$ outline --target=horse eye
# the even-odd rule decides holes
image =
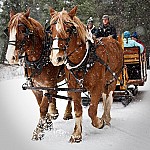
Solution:
[[[71,28],[73,31],[74,33],[76,31],[76,27],[74,26],[71,27]]]
[[[71,29],[68,28],[66,31],[67,32],[69,32],[70,34],[71,30]]]
[[[5,30],[4,28],[4,33],[7,37],[8,35],[8,26]]]
[[[25,34],[26,32],[26,30],[24,29],[20,31],[22,32],[21,33]]]

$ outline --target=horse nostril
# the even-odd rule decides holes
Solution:
[[[13,55],[12,60],[15,60],[15,56],[14,57]]]
[[[57,57],[57,61],[60,62],[63,60],[62,57]]]

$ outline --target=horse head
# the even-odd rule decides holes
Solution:
[[[52,8],[50,8],[51,21],[50,22],[50,29],[52,34],[53,42],[52,46],[51,51],[50,59],[54,66],[58,66],[63,64],[65,63],[67,59],[69,59],[75,63],[79,63],[78,61],[81,59],[79,58],[79,60],[75,60],[74,61],[75,57],[81,57],[82,56],[78,56],[80,50],[83,49],[82,44],[85,44],[86,35],[85,26],[79,19],[75,16],[77,11],[77,6],[73,8],[69,13],[63,9],[60,13],[56,11]]]
[[[15,14],[12,10],[10,13],[10,20],[8,24],[7,31],[6,29],[9,39],[6,56],[6,58],[10,64],[18,64],[19,62],[19,58],[24,57],[25,53],[27,57],[29,54],[31,58],[32,57],[33,61],[35,58],[32,56],[31,55],[31,50],[33,55],[34,52],[35,54],[34,48],[36,48],[32,45],[37,45],[34,43],[34,39],[40,34],[41,38],[40,36],[41,40],[44,36],[44,30],[42,26],[39,27],[39,24],[33,19],[29,17],[30,13],[30,9],[28,9],[25,13],[23,12]],[[39,29],[35,29],[35,27],[37,28]],[[30,57],[29,59],[31,59]]]

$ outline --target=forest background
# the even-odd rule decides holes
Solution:
[[[61,11],[63,7],[64,8],[68,11],[72,8],[77,5],[78,7],[77,15],[81,20],[83,22],[86,24],[86,22],[89,17],[93,17],[95,26],[98,27],[102,22],[101,18],[104,14],[108,14],[110,16],[110,20],[112,24],[116,27],[118,35],[123,33],[123,32],[127,30],[131,32],[131,34],[136,31],[139,35],[139,39],[144,43],[147,50],[147,58],[149,62],[150,52],[150,27],[149,22],[150,24],[150,1],[148,0],[39,0],[25,0],[27,1],[21,0],[0,0],[0,63],[4,63],[5,61],[5,56],[7,45],[8,40],[3,31],[6,28],[9,21],[9,13],[11,9],[15,10],[16,14],[18,12],[26,11],[30,6],[31,10],[30,16],[37,20],[38,21],[44,26],[46,22],[46,20],[50,20],[49,9],[50,5],[52,7],[58,11]]]

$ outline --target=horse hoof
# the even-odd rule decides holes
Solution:
[[[49,115],[48,113],[44,119],[43,118],[40,125],[42,126],[43,130],[46,130],[51,131],[49,130],[53,129],[53,124]]]
[[[72,135],[69,141],[71,143],[80,143],[82,140],[82,136],[74,136]]]
[[[98,118],[98,121],[94,123],[94,122],[91,123],[93,126],[99,129],[102,129],[104,127],[105,123],[103,119]]]
[[[33,133],[32,140],[35,141],[36,141],[44,139],[44,136],[45,134],[43,130],[37,127],[34,131]]]
[[[103,123],[101,127],[99,127],[99,129],[103,129],[105,125],[105,123],[103,119],[102,121]]]
[[[63,119],[65,120],[69,120],[74,118],[73,117],[72,114],[68,115],[64,115]]]
[[[59,114],[58,113],[56,114],[49,114],[51,119],[54,120],[56,120],[58,118]]]
[[[35,133],[32,137],[33,142],[34,141],[43,140],[44,139],[44,135],[46,134],[43,133],[39,134],[35,135]]]

